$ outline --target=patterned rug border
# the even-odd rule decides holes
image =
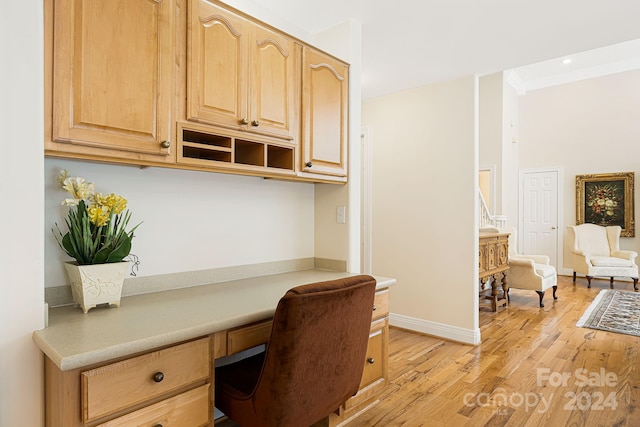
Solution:
[[[583,327],[636,336],[640,336],[640,293],[629,291],[602,289],[575,325],[578,327]]]

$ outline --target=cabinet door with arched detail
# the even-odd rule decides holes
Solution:
[[[249,122],[247,105],[248,69],[248,44],[250,36],[250,25],[247,20],[205,0],[191,0],[189,12],[187,80],[187,120],[219,125],[236,129],[245,129]]]
[[[303,51],[303,117],[302,124],[303,128],[302,161],[301,170],[305,172],[343,177],[347,177],[348,119],[348,65],[330,56],[312,48],[305,47]]]
[[[250,93],[249,97],[250,111],[249,126],[252,131],[285,138],[290,140],[294,139],[294,133],[298,128],[295,124],[298,105],[296,101],[296,94],[300,83],[299,74],[299,64],[296,70],[297,50],[298,46],[287,36],[257,25],[253,27],[254,36],[250,43]]]

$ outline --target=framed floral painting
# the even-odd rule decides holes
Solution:
[[[591,223],[603,226],[617,225],[622,228],[621,236],[630,237],[635,237],[634,202],[634,172],[581,175],[576,175],[576,224]]]

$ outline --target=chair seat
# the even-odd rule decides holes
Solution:
[[[552,277],[556,275],[556,270],[554,266],[550,265],[542,264],[537,264],[537,263],[533,265],[537,274],[544,278],[547,278]]]
[[[632,267],[635,265],[631,260],[621,258],[613,257],[598,256],[596,257],[590,257],[591,263],[594,267]]]

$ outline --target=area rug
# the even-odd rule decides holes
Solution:
[[[583,327],[625,334],[637,336],[640,336],[640,293],[628,291],[616,290],[601,290],[594,300],[577,323],[576,326]]]

